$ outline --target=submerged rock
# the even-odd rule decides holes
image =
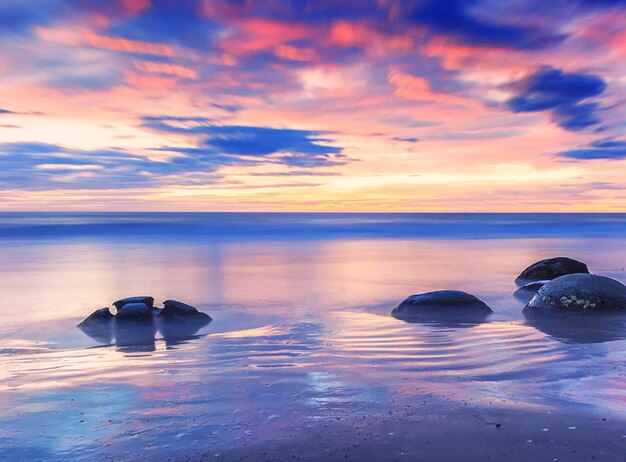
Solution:
[[[164,308],[159,312],[159,317],[173,317],[180,318],[182,317],[187,318],[208,320],[210,322],[211,319],[209,315],[198,311],[196,307],[176,300],[166,300],[164,303]]]
[[[566,257],[556,257],[539,261],[526,268],[515,280],[516,284],[521,285],[525,284],[529,282],[545,280],[551,280],[564,275],[580,273],[589,273],[587,265],[579,261]]]
[[[153,308],[154,304],[154,298],[149,296],[136,296],[132,297],[128,297],[117,301],[113,303],[113,304],[118,311],[123,307],[128,304],[135,303],[141,303],[145,304],[149,308]]]
[[[550,280],[542,280],[528,283],[517,289],[514,293],[514,297],[523,302],[526,303],[537,293],[539,289],[545,285]]]
[[[396,317],[408,317],[429,314],[489,314],[493,311],[481,300],[475,296],[462,291],[452,290],[441,290],[426,293],[411,295],[397,306],[392,312],[392,315]]]
[[[107,307],[96,310],[80,323],[77,327],[81,328],[86,327],[92,325],[99,325],[110,322],[114,317],[109,308]]]
[[[151,308],[147,305],[143,303],[127,303],[117,310],[117,320],[128,319],[139,319],[143,318],[147,319],[152,317]]]
[[[545,284],[528,303],[523,311],[525,315],[582,314],[592,314],[596,313],[611,314],[626,313],[626,286],[615,280],[604,276],[585,274],[572,274],[559,277]]]

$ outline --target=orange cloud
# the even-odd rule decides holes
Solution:
[[[176,64],[147,61],[133,60],[133,63],[137,69],[147,72],[163,74],[190,79],[198,79],[198,74],[194,69]]]
[[[150,5],[150,0],[121,0],[124,7],[129,13],[133,14],[137,14],[147,9]]]
[[[415,44],[414,36],[406,35],[398,35],[384,34],[378,31],[366,23],[359,23],[344,21],[338,21],[332,24],[330,34],[330,39],[331,43],[342,46],[363,46],[380,54],[391,50],[402,51],[407,51],[413,48]]]
[[[220,42],[221,49],[229,53],[240,54],[247,54],[267,50],[272,50],[281,45],[293,40],[302,39],[311,36],[311,31],[308,26],[301,24],[291,24],[278,21],[255,19],[249,19],[236,22],[237,33],[233,36]]]
[[[311,61],[315,60],[316,56],[315,50],[306,48],[299,48],[286,45],[278,45],[274,50],[275,55],[284,59],[295,61]]]
[[[39,27],[35,29],[40,38],[47,41],[60,43],[75,46],[87,45],[96,48],[106,50],[166,57],[175,57],[176,53],[173,47],[169,45],[159,43],[113,37],[109,37],[95,33],[86,29],[81,29],[77,31],[53,28]]]
[[[440,93],[432,90],[428,81],[423,78],[404,73],[398,70],[392,69],[388,75],[388,81],[396,87],[395,94],[406,99],[417,100],[464,106],[475,107],[480,106],[476,101],[466,98],[459,97],[454,95],[444,93]]]

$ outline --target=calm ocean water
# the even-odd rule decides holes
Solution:
[[[356,214],[0,213],[0,319],[0,460],[133,460],[141,454],[173,455],[181,447],[219,452],[235,445],[291,434],[349,414],[383,413],[426,393],[459,402],[494,403],[517,409],[563,410],[606,415],[626,422],[625,325],[606,330],[554,329],[527,324],[521,313],[523,303],[513,297],[515,276],[529,264],[541,258],[564,255],[586,261],[591,271],[626,282],[626,214]],[[172,297],[196,305],[215,319],[197,332],[155,332],[139,346],[120,338],[90,338],[74,326],[91,311],[124,296],[150,294],[159,302]],[[445,288],[466,290],[484,299],[496,313],[485,323],[469,325],[404,323],[389,316],[390,310],[409,294]]]

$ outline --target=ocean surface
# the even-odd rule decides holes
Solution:
[[[159,460],[187,453],[222,454],[230,448],[288,437],[348,416],[382,414],[428,396],[457,405],[491,405],[532,412],[573,412],[612,420],[617,426],[626,424],[626,325],[579,327],[532,325],[521,315],[524,302],[513,297],[515,276],[536,260],[563,254],[586,262],[591,271],[626,282],[626,214],[401,214],[141,213],[0,213],[0,460],[20,461]],[[213,322],[197,331],[155,330],[138,340],[121,335],[91,337],[74,327],[92,311],[130,295],[153,295],[157,301],[176,299],[191,303],[212,316]],[[465,290],[482,298],[495,312],[485,323],[461,324],[442,321],[408,323],[390,317],[390,311],[409,294],[446,288]]]

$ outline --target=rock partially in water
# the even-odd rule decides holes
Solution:
[[[523,311],[526,316],[539,315],[574,314],[590,315],[595,314],[615,314],[626,313],[626,286],[615,280],[604,276],[585,274],[571,274],[554,279],[543,286],[528,303]]]
[[[423,319],[434,316],[438,317],[445,316],[452,320],[455,319],[467,320],[472,319],[484,319],[484,317],[492,313],[492,310],[481,300],[475,296],[462,291],[452,290],[439,290],[410,296],[398,305],[392,312],[393,316],[400,319],[419,318]]]
[[[525,284],[514,292],[514,297],[523,302],[526,303],[532,299],[532,297],[550,280],[543,280],[539,281],[536,281]]]
[[[526,268],[515,280],[516,284],[523,285],[529,282],[545,280],[551,280],[564,275],[581,273],[590,274],[587,265],[579,261],[566,257],[556,257],[539,261]]]
[[[122,307],[118,309],[116,318],[117,320],[132,319],[147,319],[152,317],[151,310],[149,306],[144,303],[125,303]]]
[[[108,307],[104,307],[95,311],[79,324],[76,326],[85,334],[100,343],[109,344],[113,341],[113,323],[115,316],[110,311]]]
[[[196,307],[176,300],[166,300],[164,303],[164,308],[159,312],[159,317],[164,317],[194,319],[205,321],[208,320],[210,323],[211,319],[210,316],[204,313],[198,311]]]
[[[108,323],[114,318],[108,307],[104,307],[96,310],[92,313],[76,327],[82,328],[93,325],[100,325]]]
[[[113,304],[118,311],[123,307],[128,304],[143,303],[149,308],[153,308],[154,304],[154,298],[150,296],[134,296],[132,297],[128,297],[117,301],[113,303]]]

